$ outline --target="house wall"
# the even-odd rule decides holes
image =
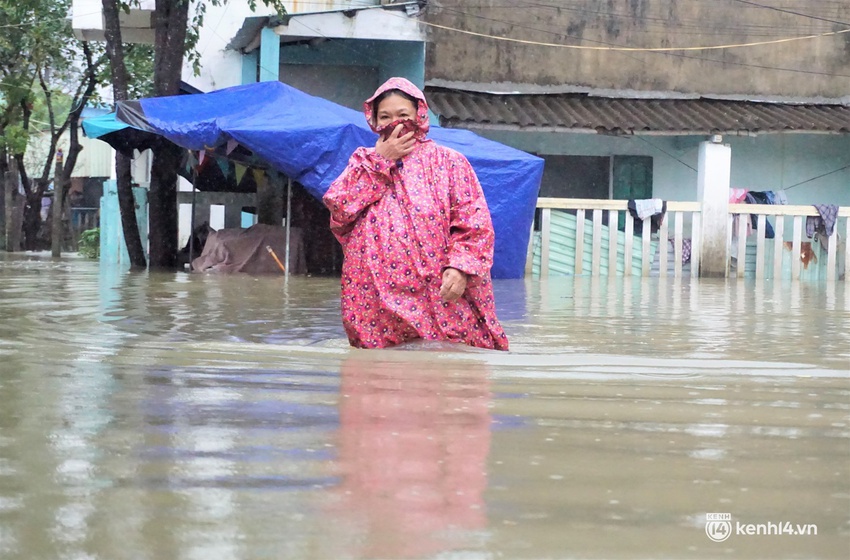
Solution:
[[[489,86],[493,90],[526,90],[569,85],[603,89],[726,94],[763,98],[769,96],[847,98],[850,72],[850,32],[819,38],[740,48],[667,52],[621,52],[547,47],[496,40],[433,27],[428,28],[428,54],[427,79]],[[424,17],[425,22],[500,37],[586,47],[645,47],[712,46],[760,42],[833,32],[850,28],[850,2],[824,2],[820,0],[794,0],[793,5],[777,6],[775,2],[759,2],[779,9],[752,6],[731,0],[694,1],[690,0],[577,0],[565,3],[511,3],[503,0],[454,0],[450,2],[431,1]],[[527,84],[532,88],[512,88],[509,84]],[[783,9],[814,17],[785,13]]]
[[[76,164],[71,177],[109,177],[114,165],[114,152],[108,144],[102,141],[85,137],[80,131],[79,142],[83,150],[78,154]],[[26,169],[30,177],[40,176],[49,150],[50,142],[50,132],[33,132],[30,137],[25,158]],[[56,147],[67,154],[69,150],[70,140],[69,133],[65,132],[59,139]]]
[[[310,94],[325,98],[353,109],[360,110],[364,100],[371,96],[381,83],[392,76],[404,76],[423,88],[425,65],[425,48],[423,42],[344,39],[322,41],[314,45],[304,44],[282,45],[280,53],[280,80]]]
[[[850,164],[850,135],[777,134],[754,137],[723,137],[732,150],[731,186],[760,191],[785,189],[790,204],[830,203],[845,206],[850,205],[850,167],[801,185],[793,186],[798,183],[839,169]],[[592,134],[579,134],[486,130],[474,130],[480,135],[525,151],[539,154],[593,156],[640,155],[653,157],[653,196],[669,200],[697,201],[697,162],[699,142],[706,138],[699,136],[667,137],[617,137]]]
[[[243,54],[226,47],[242,26],[246,18],[273,14],[274,10],[268,8],[261,2],[257,2],[256,12],[252,12],[246,2],[230,1],[218,6],[206,1],[205,24],[200,30],[197,48],[201,56],[201,67],[199,76],[195,76],[191,65],[184,63],[182,75],[184,81],[204,92],[212,91],[242,84]],[[289,10],[291,2],[283,2]]]
[[[196,77],[190,65],[184,63],[183,80],[203,91],[212,91],[250,82],[243,78],[244,55],[227,47],[247,18],[274,14],[273,10],[267,7],[261,2],[257,2],[256,11],[251,11],[246,2],[232,0],[219,6],[206,2],[205,26],[200,30],[198,50],[201,54],[201,73]],[[356,7],[379,5],[379,0],[296,0],[282,2],[290,14],[308,13]],[[354,53],[362,49],[365,58],[374,60],[376,68],[382,63],[390,72],[399,59],[392,49],[373,45],[352,47],[348,45],[344,48]],[[424,76],[424,45],[420,44],[421,54],[416,55],[420,60],[418,74]],[[341,48],[319,45],[320,58],[327,57],[332,49]],[[353,61],[338,64],[352,64],[360,61],[357,55],[347,57]],[[399,52],[401,60],[407,60],[407,51],[403,48]],[[284,53],[282,49],[280,62],[285,64]],[[340,43],[351,43],[357,40],[345,40]],[[289,60],[290,63],[307,63]],[[407,67],[407,62],[401,62],[403,67]],[[251,55],[256,56],[257,50]]]

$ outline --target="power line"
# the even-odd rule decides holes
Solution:
[[[568,2],[561,2],[555,5],[538,2],[522,1],[525,6],[561,11],[561,10],[603,16],[648,22],[657,22],[666,27],[670,26],[675,23],[669,17],[656,17],[609,11],[586,9],[579,7],[570,7]],[[439,7],[456,7],[471,8],[504,9],[517,10],[516,2],[505,4],[472,4],[468,2],[451,3],[441,3]],[[571,3],[575,5],[586,6],[595,2],[586,0]],[[696,27],[704,27],[703,20],[694,20]],[[744,24],[750,27],[757,27],[774,28],[774,26],[750,25]],[[821,20],[835,23],[830,19],[814,17]],[[835,2],[836,5],[842,5],[842,2]],[[697,0],[698,3],[705,0]]]
[[[794,184],[788,187],[785,187],[784,190],[788,190],[795,187],[808,183],[823,177],[837,173],[845,169],[850,168],[850,163],[840,168],[817,176]]]
[[[850,26],[850,23],[820,17],[781,8],[760,4],[747,0],[731,0],[739,3],[753,6],[758,8],[767,9],[783,13],[785,13],[816,20],[836,24],[847,26]]]
[[[611,51],[624,52],[653,52],[662,53],[688,51],[721,50],[785,43],[837,35],[850,32],[850,26],[846,29],[818,34],[765,41],[709,46],[669,47],[640,47],[612,46],[606,42],[605,46],[589,45],[568,45],[511,38],[470,31],[419,20],[423,25],[474,36],[496,40],[539,46],[581,50]],[[520,27],[516,24],[508,21],[498,20],[464,12],[457,12],[469,16]],[[580,40],[588,40],[583,38],[576,38]],[[566,37],[570,35],[561,35]]]
[[[689,164],[685,162],[679,158],[660,147],[654,144],[642,136],[640,135],[633,136],[645,142],[657,150],[661,152],[682,164],[695,172],[698,172],[698,170]]]
[[[553,5],[536,2],[523,1],[524,6],[554,10],[562,10],[629,20],[660,25],[665,32],[669,32],[672,27],[687,27],[697,29],[705,33],[705,22],[701,20],[671,22],[670,17],[660,17],[642,16],[597,10],[590,10],[578,8],[573,8],[562,5]],[[725,34],[734,34],[732,32],[750,29],[762,29],[785,30],[785,28],[769,25],[763,25],[740,23],[736,26],[724,26]],[[502,7],[516,10],[516,4]],[[468,4],[455,5],[470,8],[475,6]],[[644,32],[638,28],[631,31]],[[478,5],[480,9],[484,5]]]
[[[815,75],[850,78],[850,75],[814,71],[753,64],[686,55],[677,52],[657,51],[650,50],[645,52],[662,55],[738,66]],[[448,9],[461,15],[495,22],[563,37],[569,37],[568,35],[548,30],[521,25],[513,22],[491,18],[457,10]],[[491,38],[497,40],[544,45],[550,45],[546,43],[540,43],[514,39],[473,32],[446,26],[441,26],[448,30],[474,35],[479,35],[485,38]],[[583,39],[592,42],[621,47],[622,45],[597,40]],[[831,32],[834,34],[850,32],[850,28],[839,32]],[[436,26],[437,25],[419,20],[424,25]],[[558,44],[550,44],[554,46],[562,46]],[[607,52],[622,52],[613,50]]]

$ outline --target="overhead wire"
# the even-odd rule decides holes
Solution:
[[[800,182],[794,184],[788,187],[785,187],[784,190],[788,190],[816,180],[839,172],[844,170],[850,168],[850,162],[842,167],[834,170]]]
[[[641,140],[657,150],[661,152],[685,166],[695,172],[698,172],[698,170],[689,164],[657,145],[651,142],[645,138],[641,135],[634,135],[633,137]]]
[[[657,17],[612,11],[585,9],[586,5],[594,3],[587,0],[582,0],[572,3],[572,8],[569,3],[561,2],[555,5],[525,0],[519,0],[522,4],[521,8],[529,7],[560,11],[568,11],[594,15],[626,19],[634,21],[649,23],[658,23],[666,28],[685,25],[705,30],[704,22],[700,19],[696,20],[681,20],[677,18],[665,17]],[[506,4],[472,4],[468,2],[447,3],[442,1],[438,7],[445,8],[469,8],[503,9],[517,10],[517,1]],[[738,30],[743,29],[786,29],[773,25],[756,24],[737,21],[730,26],[725,24],[724,29]],[[824,18],[818,18],[829,23],[834,21]],[[725,0],[731,2],[737,0]],[[715,3],[711,3],[713,8]]]
[[[539,46],[580,50],[614,51],[621,52],[671,52],[690,51],[723,50],[777,44],[838,35],[850,32],[850,23],[847,29],[816,34],[778,39],[774,40],[704,46],[666,47],[632,47],[607,44],[603,46],[595,45],[569,45],[512,38],[476,32],[419,20],[422,25],[490,39]],[[516,26],[513,22],[495,19],[450,9],[460,14]],[[588,40],[585,38],[575,38],[582,40]]]
[[[649,49],[643,49],[644,52],[695,60],[746,67],[806,74],[850,78],[850,75],[799,69],[762,65],[688,55],[673,51],[660,51]],[[584,47],[589,49],[594,47],[580,45],[570,46],[557,43],[548,43],[515,39],[486,34],[482,34],[448,26],[440,26],[449,31],[464,33],[497,40],[534,44],[550,47],[562,47],[571,48]],[[553,31],[519,24],[514,22],[492,18],[458,10],[447,9],[460,15],[501,23],[515,27],[537,31],[563,37],[569,37],[569,35]],[[624,49],[619,45],[604,41],[581,38],[581,40],[598,43],[615,47],[619,49],[604,49],[610,52],[640,52],[634,48],[628,47]],[[419,23],[428,26],[438,26],[438,25],[418,19]],[[849,33],[850,28],[839,32],[831,32],[832,34]],[[406,16],[396,15],[396,17],[407,19]]]
[[[841,25],[850,26],[850,23],[821,17],[772,6],[768,6],[747,0],[731,0],[731,1],[763,9],[766,9],[779,12],[807,18],[820,21]]]
[[[789,33],[801,34],[799,26],[783,27],[774,25],[752,24],[737,21],[731,24],[727,23],[718,29],[707,29],[703,20],[685,20],[667,17],[658,17],[576,8],[559,5],[555,6],[526,0],[522,0],[522,5],[512,4],[503,8],[514,10],[518,8],[526,9],[549,10],[577,12],[581,14],[590,14],[591,16],[624,19],[643,24],[630,29],[634,33],[646,33],[683,34],[680,30],[693,29],[695,34],[736,35],[745,34],[750,35],[773,36],[780,32],[784,37]],[[452,5],[455,7],[474,8],[474,5],[466,3]],[[649,31],[641,26],[657,26],[659,31]],[[810,28],[805,33],[810,34],[819,30]],[[441,3],[441,7],[452,9],[446,5]],[[835,31],[831,27],[823,31]],[[775,33],[766,33],[768,30]]]

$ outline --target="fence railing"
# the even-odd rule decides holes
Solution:
[[[680,277],[699,270],[700,242],[700,205],[696,202],[667,202],[667,215],[656,232],[652,234],[651,217],[641,221],[639,235],[635,235],[635,220],[629,211],[626,200],[539,198],[537,206],[540,211],[539,231],[533,231],[530,267],[533,273],[542,278],[550,274],[646,276],[655,275]],[[689,223],[690,237],[685,236],[686,227]]]
[[[846,242],[850,235],[850,207],[839,207],[837,223],[831,236],[823,240],[820,235],[810,239],[805,235],[805,218],[819,216],[817,210],[811,205],[777,205],[729,204],[728,244],[731,254],[734,274],[739,278],[752,277],[763,279],[791,278],[796,279],[823,279],[831,281],[844,277],[847,264],[850,263],[850,244]]]
[[[636,224],[624,200],[540,198],[537,204],[539,215],[532,235],[527,269],[535,276],[545,278],[551,274],[603,276],[679,276],[698,275],[701,249],[701,215],[699,202],[668,201],[665,218],[657,229],[651,227],[651,217]],[[739,278],[828,280],[845,279],[850,257],[850,207],[840,207],[833,235],[808,237],[805,230],[806,218],[819,216],[812,205],[779,205],[729,204],[727,243],[731,274]]]

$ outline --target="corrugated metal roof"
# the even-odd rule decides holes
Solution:
[[[501,128],[594,130],[600,133],[623,134],[686,134],[807,132],[828,133],[850,133],[850,105],[786,104],[706,99],[637,99],[593,97],[581,94],[489,94],[430,87],[426,89],[426,96],[433,111],[441,117],[441,124],[452,127],[477,126]]]

